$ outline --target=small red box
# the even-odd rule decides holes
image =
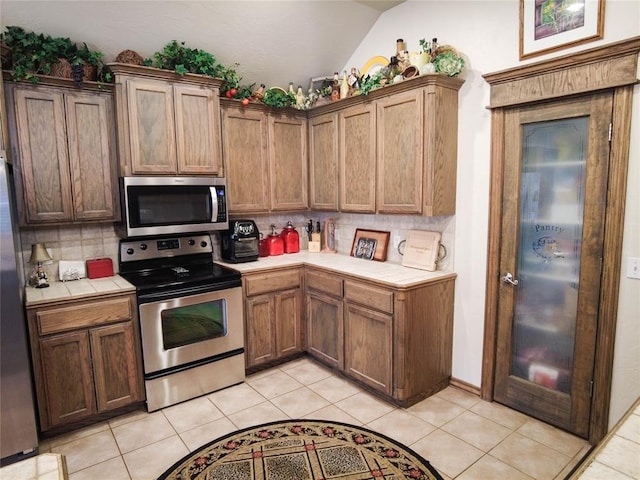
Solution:
[[[102,258],[98,259],[92,259],[86,261],[87,273],[88,278],[91,279],[113,276],[114,273],[112,259],[110,258]]]

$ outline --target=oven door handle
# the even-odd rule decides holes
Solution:
[[[214,223],[217,221],[219,208],[218,204],[217,187],[212,185],[210,188],[210,193],[211,215],[211,222]]]
[[[182,289],[172,289],[171,291],[149,292],[141,293],[139,292],[137,296],[139,304],[149,303],[157,301],[161,301],[200,294],[214,292],[241,286],[241,280],[229,280],[215,283],[215,286],[211,285],[192,286]]]

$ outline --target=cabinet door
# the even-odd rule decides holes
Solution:
[[[312,356],[334,368],[342,370],[344,366],[343,319],[343,305],[342,300],[314,292],[307,292],[307,350]]]
[[[40,426],[44,430],[60,425],[73,422],[92,415],[96,413],[95,392],[91,364],[89,338],[87,331],[50,337],[40,340],[41,364],[45,389],[45,395],[43,399],[39,394],[39,408],[46,408],[48,412],[49,424]],[[41,413],[41,419],[45,416]]]
[[[39,90],[34,87],[15,86],[14,95],[17,137],[19,156],[19,167],[24,199],[25,219],[27,223],[39,223],[69,221],[73,220],[73,206],[72,202],[63,92],[56,90]]]
[[[280,358],[303,350],[302,339],[302,321],[301,316],[302,294],[300,288],[278,293],[275,298],[276,322],[276,356]]]
[[[458,133],[458,93],[457,89],[430,86],[424,89],[424,156],[422,184],[422,193],[423,197],[422,214],[428,216],[435,216],[454,215],[456,204],[457,153]]]
[[[113,158],[115,150],[115,141],[113,135],[113,101],[110,95],[74,93],[65,95],[68,140],[75,219],[80,220],[114,219],[114,178],[115,159]]]
[[[315,210],[338,211],[338,117],[336,113],[332,113],[309,119],[309,158],[310,188],[310,208]]]
[[[392,334],[393,316],[378,312],[355,305],[347,303],[344,324],[345,373],[390,396],[392,392],[392,367],[393,363],[392,348]]]
[[[375,112],[371,103],[348,108],[339,113],[339,155],[340,177],[340,192],[339,199],[341,212],[375,213],[376,152],[376,131]]]
[[[228,194],[228,209],[231,214],[268,212],[270,208],[269,193],[269,171],[267,113],[247,108],[237,108],[225,105],[223,109],[222,121],[223,127],[222,131],[223,153],[226,175]]]
[[[127,322],[103,327],[90,330],[90,336],[98,413],[134,403],[142,399],[141,388],[141,380],[142,376],[137,367],[138,363],[135,354],[135,339],[132,322]]]
[[[275,298],[275,294],[265,294],[247,298],[246,303],[246,327],[245,331],[246,339],[246,366],[249,367],[261,364],[275,359],[277,355],[275,349],[275,317],[276,311]]]
[[[178,174],[203,174],[216,175],[221,174],[221,151],[220,147],[219,100],[217,90],[179,85],[174,85],[174,101],[176,128],[176,140],[178,159]]]
[[[377,192],[376,200],[378,213],[421,213],[422,209],[423,134],[423,92],[419,90],[390,96],[377,102]]]
[[[496,400],[581,436],[588,437],[592,397],[599,303],[601,296],[601,272],[605,231],[604,227],[610,145],[608,136],[612,109],[613,93],[607,92],[579,99],[510,109],[504,117],[504,174],[500,258],[501,280],[499,290],[495,395]]]
[[[307,140],[306,123],[306,118],[287,115],[269,114],[269,151],[271,206],[271,210],[304,210],[308,208],[307,191],[307,161],[306,144]]]
[[[177,169],[173,98],[173,88],[170,83],[158,81],[127,80],[127,88],[128,92],[127,105],[129,124],[130,154],[133,174],[176,173]]]

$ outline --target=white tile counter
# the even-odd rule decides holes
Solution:
[[[115,276],[93,279],[84,278],[84,279],[62,282],[51,282],[49,287],[40,289],[32,287],[25,287],[25,303],[27,307],[30,307],[61,300],[68,299],[91,298],[102,294],[134,292],[136,287],[118,275]]]
[[[274,268],[309,265],[327,269],[398,288],[407,288],[433,281],[457,277],[454,272],[437,271],[432,272],[406,267],[396,263],[371,261],[357,258],[342,254],[316,253],[310,253],[306,250],[296,254],[285,254],[277,256],[259,258],[258,261],[234,264],[222,261],[216,262],[243,273],[253,273]]]

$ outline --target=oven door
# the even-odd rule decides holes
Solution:
[[[199,363],[203,364],[232,353],[242,352],[244,345],[242,295],[241,286],[226,289],[139,304],[139,311],[145,375],[167,373],[177,368],[194,366]]]

